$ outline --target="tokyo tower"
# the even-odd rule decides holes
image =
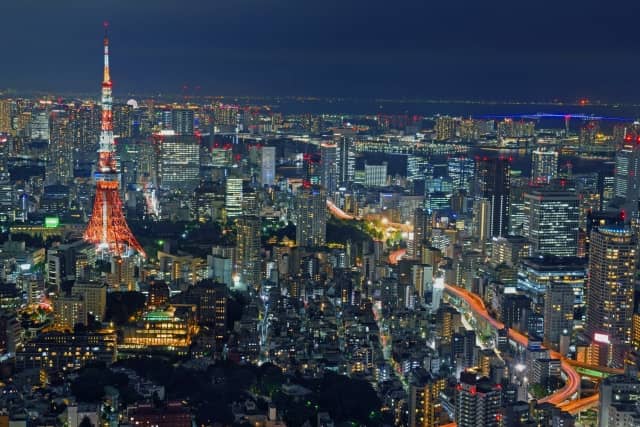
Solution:
[[[104,70],[101,97],[102,108],[101,123],[101,130],[98,153],[99,153],[97,168],[95,175],[96,191],[92,215],[83,237],[85,241],[95,244],[99,252],[104,255],[117,256],[127,256],[135,249],[141,256],[146,257],[144,250],[133,235],[124,217],[122,203],[119,193],[119,176],[116,165],[114,137],[113,132],[112,97],[112,85],[109,69],[109,41],[106,33],[107,23],[105,23],[104,52]]]

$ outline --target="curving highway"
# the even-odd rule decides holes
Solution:
[[[406,254],[406,249],[396,249],[398,250],[392,251],[389,255],[388,260],[389,264],[396,265],[401,258]]]
[[[352,215],[350,215],[335,205],[331,200],[327,199],[326,203],[327,207],[331,213],[335,216],[340,219],[346,220],[350,220],[357,219]]]
[[[554,393],[544,398],[539,400],[539,403],[551,403],[574,415],[578,413],[597,406],[599,401],[598,394],[588,397],[575,400],[571,400],[579,391],[581,376],[572,365],[581,365],[575,361],[568,359],[557,352],[553,350],[549,350],[550,356],[561,360],[561,368],[566,377],[565,385]],[[469,307],[476,315],[481,317],[496,329],[504,329],[504,324],[491,316],[486,309],[484,302],[479,296],[475,294],[457,286],[445,284],[445,291],[462,299],[467,303]],[[526,347],[528,343],[528,337],[514,329],[509,329],[508,332],[510,338],[522,346]],[[399,249],[389,253],[388,262],[391,264],[397,264],[400,259],[406,254],[406,249]],[[454,422],[446,426],[455,426]],[[596,369],[598,368],[589,365],[590,368]]]
[[[578,392],[581,378],[577,372],[570,364],[568,360],[556,351],[550,350],[550,357],[561,359],[561,368],[566,377],[565,385],[554,393],[538,401],[541,403],[547,402],[555,405],[559,405],[567,400],[570,400]],[[445,291],[458,297],[464,300],[475,314],[483,318],[495,328],[500,329],[504,329],[504,324],[493,318],[487,311],[484,303],[479,296],[459,287],[445,284]],[[509,329],[508,332],[510,338],[522,346],[526,347],[528,343],[528,337],[521,333],[513,329]]]

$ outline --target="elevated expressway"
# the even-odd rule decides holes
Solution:
[[[601,369],[566,358],[556,351],[550,350],[550,356],[561,360],[561,368],[566,378],[565,385],[554,393],[540,400],[539,403],[551,403],[574,415],[578,413],[597,406],[599,397],[597,394],[585,398],[573,400],[579,393],[581,376],[574,366],[581,368],[589,368],[594,370],[601,371]],[[486,309],[484,302],[479,296],[462,288],[452,285],[445,285],[445,292],[464,301],[474,315],[480,317],[495,330],[504,329],[504,324],[491,316]],[[528,345],[528,336],[509,328],[508,333],[510,339],[524,347]],[[396,264],[401,257],[405,255],[406,250],[399,249],[390,253],[389,258],[389,264]],[[620,373],[613,370],[607,374]]]
[[[539,400],[539,403],[550,403],[555,405],[572,414],[576,414],[583,411],[598,405],[598,394],[592,396],[576,400],[572,400],[579,392],[581,376],[573,365],[575,361],[566,358],[556,351],[550,350],[550,356],[561,360],[561,368],[566,378],[565,385],[554,393],[544,398]],[[475,315],[480,317],[496,329],[504,329],[504,324],[493,318],[487,311],[483,301],[479,296],[464,289],[453,285],[445,285],[445,292],[460,299],[465,301],[469,308]],[[513,329],[509,329],[508,334],[511,339],[526,348],[528,341],[527,336]]]
[[[585,365],[565,357],[556,351],[550,350],[550,356],[561,360],[561,368],[566,378],[565,385],[554,393],[539,400],[539,403],[551,403],[574,415],[584,411],[598,406],[599,397],[597,393],[586,398],[574,399],[579,393],[581,376],[574,366],[601,371],[601,368]],[[504,324],[493,318],[488,312],[483,301],[479,296],[464,289],[453,285],[445,285],[445,292],[465,301],[471,311],[497,330],[504,329]],[[327,207],[332,214],[338,218],[347,220],[360,219],[346,213],[332,202],[327,199]],[[525,347],[528,343],[528,337],[514,329],[509,329],[508,334],[510,339]],[[406,253],[406,249],[398,249],[389,254],[389,264],[396,264]],[[617,372],[605,372],[610,375]],[[453,427],[455,422],[447,425]],[[396,224],[388,224],[391,226]]]

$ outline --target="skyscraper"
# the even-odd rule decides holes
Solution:
[[[263,146],[261,150],[261,182],[260,182],[262,186],[271,186],[275,184],[276,158],[276,147]]]
[[[489,230],[488,237],[499,237],[506,236],[508,233],[510,202],[510,164],[508,159],[503,158],[491,159],[484,158],[476,163],[476,197],[487,199],[490,205],[489,220]]]
[[[460,376],[460,382],[457,386],[455,400],[455,420],[458,427],[500,427],[502,424],[502,415],[501,410],[502,392],[501,387],[494,384],[487,378],[476,379],[476,373],[470,372],[463,372]]]
[[[115,104],[113,108],[114,134],[121,138],[128,138],[132,136],[132,123],[133,125],[132,113],[133,107],[129,105],[125,104]]]
[[[74,155],[69,118],[67,112],[63,110],[52,110],[50,117],[50,137],[46,169],[45,180],[47,184],[59,184],[68,185],[73,179]]]
[[[548,183],[557,175],[558,167],[558,153],[551,150],[547,151],[543,149],[537,149],[532,152],[532,159],[531,180],[533,183],[544,184]]]
[[[225,205],[226,215],[228,219],[232,219],[242,215],[243,186],[243,181],[239,178],[227,178],[226,183]]]
[[[297,219],[296,228],[296,241],[299,246],[324,246],[326,239],[326,230],[327,210],[326,201],[327,199],[326,192],[323,188],[316,186],[299,189],[295,199],[295,206],[294,211]]]
[[[244,215],[239,218],[236,223],[237,236],[236,245],[236,261],[237,259],[236,273],[240,275],[241,282],[248,286],[256,287],[260,286],[262,268],[260,255],[261,235],[261,222],[259,217],[255,216]]]
[[[579,215],[579,200],[576,191],[561,191],[541,189],[534,189],[524,193],[524,215],[523,234],[529,239],[532,253],[544,255],[548,254],[560,256],[576,256],[577,250]]]
[[[451,178],[454,190],[462,190],[470,192],[472,180],[474,175],[475,164],[473,159],[465,157],[451,157],[447,163],[447,169],[449,177]]]
[[[422,260],[422,251],[425,245],[429,245],[426,240],[431,236],[431,214],[428,210],[421,208],[417,208],[414,212],[414,221],[413,244],[409,246],[411,250],[408,254],[412,259]]]
[[[158,171],[158,176],[161,188],[172,190],[192,191],[198,186],[200,177],[200,147],[198,138],[191,135],[182,135],[176,134],[170,131],[166,131],[161,134],[156,136],[160,150],[158,160],[159,164]]]
[[[328,194],[332,194],[337,188],[338,180],[337,171],[337,145],[333,144],[323,143],[320,147],[321,164],[320,171],[320,184],[324,187]]]
[[[0,133],[10,133],[12,130],[12,119],[13,101],[8,99],[0,99]]]
[[[380,165],[373,165],[365,163],[364,168],[364,185],[372,187],[381,187],[387,185],[387,164],[388,163],[384,162]]]
[[[449,140],[455,136],[455,122],[454,118],[447,116],[441,116],[436,119],[435,128],[435,139],[439,141]]]
[[[489,200],[483,199],[474,201],[473,214],[473,235],[478,241],[482,245],[489,239],[491,226],[491,205]]]
[[[614,191],[615,197],[625,200],[625,206],[629,209],[631,214],[638,212],[638,203],[640,199],[640,142],[636,143],[635,139],[630,136],[626,136],[623,148],[616,153]]]
[[[342,136],[338,144],[338,163],[337,167],[338,173],[338,185],[344,185],[354,180],[355,166],[355,157],[351,147],[352,141],[350,137]]]
[[[590,242],[589,271],[587,301],[587,317],[585,327],[585,331],[590,338],[598,342],[609,343],[615,347],[630,343],[634,297],[635,276],[637,257],[637,239],[630,229],[624,227],[604,226],[592,230]],[[621,355],[614,355],[614,360],[609,362],[618,365],[622,364]]]
[[[194,111],[189,109],[175,109],[171,111],[171,128],[176,134],[181,135],[193,135],[194,131]]]
[[[32,118],[30,124],[30,133],[31,139],[36,140],[50,140],[49,113],[46,109],[37,109],[32,114]]]

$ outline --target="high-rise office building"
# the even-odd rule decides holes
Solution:
[[[73,180],[74,154],[72,136],[68,114],[65,110],[52,110],[50,117],[50,138],[47,159],[45,178],[46,184],[60,184],[67,185]]]
[[[374,187],[381,187],[386,185],[387,181],[387,164],[388,163],[384,162],[380,165],[364,164],[364,185]]]
[[[326,223],[327,219],[326,192],[323,188],[316,186],[299,189],[295,199],[295,207],[294,211],[296,216],[296,241],[299,246],[324,246],[326,239]]]
[[[236,268],[236,272],[240,277],[243,284],[257,288],[261,283],[262,270],[260,254],[261,240],[261,222],[259,217],[255,216],[244,215],[239,217],[236,223],[237,230],[236,253],[236,257],[237,263]],[[231,286],[231,283],[226,284]]]
[[[522,227],[523,228],[525,214],[524,211],[524,193],[530,189],[529,183],[529,179],[527,178],[518,177],[511,180],[510,185],[510,197],[509,201],[510,205],[509,214],[509,234],[514,235],[523,235]]]
[[[193,191],[198,185],[200,178],[200,147],[198,138],[190,135],[179,135],[172,132],[165,132],[158,136],[160,152],[158,160],[159,164],[158,173],[161,187],[170,190]]]
[[[9,173],[2,170],[3,169],[0,165],[0,222],[13,222],[16,217],[17,203],[14,202],[14,188],[11,182]]]
[[[228,288],[223,284],[217,283],[213,283],[209,281],[203,281],[196,286],[195,290],[200,296],[198,304],[198,317],[200,322],[212,326],[216,339],[222,339],[226,331],[226,327],[228,311],[227,307],[228,301]]]
[[[638,213],[638,203],[640,199],[640,143],[636,143],[635,139],[631,140],[626,136],[623,148],[616,153],[615,168],[614,194],[616,198],[623,199],[630,214]]]
[[[490,159],[484,158],[476,163],[476,196],[485,199],[489,202],[489,224],[488,237],[502,237],[508,234],[510,202],[510,165],[509,160],[504,158]]]
[[[13,101],[8,99],[0,99],[0,133],[10,133],[12,130],[12,125]]]
[[[69,110],[70,120],[70,125],[72,136],[72,144],[77,156],[73,159],[77,163],[86,163],[93,162],[97,145],[100,137],[101,127],[101,109],[93,104],[84,104]],[[127,136],[120,134],[116,134],[120,136]]]
[[[339,141],[338,146],[338,157],[337,161],[338,179],[338,184],[342,186],[354,180],[355,166],[355,155],[352,149],[352,140],[350,137],[342,136]]]
[[[517,284],[518,289],[531,299],[534,312],[542,316],[544,313],[545,297],[552,282],[566,286],[573,290],[574,298],[574,311],[582,312],[585,304],[585,286],[587,274],[587,263],[584,258],[547,256],[536,256],[522,259],[518,263]],[[579,322],[583,319],[574,319]]]
[[[260,182],[262,186],[271,186],[275,184],[276,162],[276,147],[267,146],[263,146],[261,150],[261,182]]]
[[[120,138],[130,138],[132,135],[133,120],[132,115],[133,108],[131,105],[123,104],[114,104],[113,107],[113,117],[114,135]]]
[[[487,378],[476,379],[476,373],[470,372],[462,372],[460,376],[460,382],[457,386],[455,400],[455,420],[458,427],[500,427],[502,424],[501,404],[502,400],[502,388],[494,384]]]
[[[252,216],[260,216],[260,201],[257,192],[253,191],[252,189],[248,189],[248,191],[243,191],[242,200],[242,214]]]
[[[421,208],[417,208],[414,212],[414,219],[413,223],[414,227],[413,236],[413,244],[409,246],[411,250],[408,254],[412,259],[422,260],[422,251],[424,247],[429,245],[427,241],[431,236],[432,223],[431,225],[432,218],[431,214],[428,210]]]
[[[625,227],[604,226],[592,230],[590,242],[588,289],[587,298],[587,315],[585,330],[588,336],[596,342],[613,345],[614,349],[629,343],[632,324],[632,317],[634,305],[634,292],[637,255],[637,239],[631,230]],[[622,357],[614,351],[612,364],[621,365]]]
[[[30,133],[31,139],[36,140],[44,140],[49,141],[50,137],[49,114],[48,110],[40,109],[39,110],[35,110],[32,114],[30,125]]]
[[[537,149],[532,152],[532,158],[531,181],[537,184],[544,184],[548,183],[557,176],[558,168],[558,152],[551,150]]]
[[[577,193],[573,191],[561,191],[541,189],[531,189],[524,194],[524,216],[523,233],[529,240],[531,247],[531,252],[535,254],[563,256],[576,256],[578,247],[579,201]]]
[[[555,350],[559,350],[560,346],[560,339],[562,335],[572,331],[573,327],[575,297],[573,288],[567,283],[551,281],[546,290],[544,306],[544,341],[545,345]]]
[[[472,158],[464,157],[453,157],[448,160],[447,165],[448,174],[452,181],[453,189],[456,190],[465,190],[468,194],[471,190],[471,187],[475,170],[475,163]]]
[[[337,154],[337,145],[333,144],[323,143],[320,147],[320,163],[321,161],[320,170],[320,183],[326,190],[328,194],[332,194],[337,188],[338,183]]]
[[[175,109],[171,111],[171,128],[176,134],[181,135],[193,135],[194,131],[194,111],[189,109]]]
[[[439,141],[449,140],[455,136],[455,119],[451,117],[447,116],[441,116],[436,119],[435,128],[435,139]]]
[[[228,219],[233,219],[242,215],[243,187],[243,180],[239,178],[227,178],[226,183],[225,205],[226,215]]]
[[[491,204],[489,200],[485,199],[474,200],[473,211],[473,236],[476,240],[481,250],[484,252],[486,242],[490,239],[491,221]]]

